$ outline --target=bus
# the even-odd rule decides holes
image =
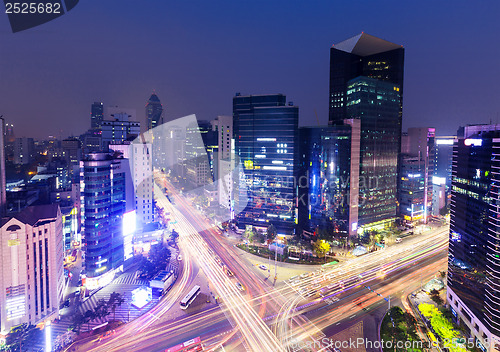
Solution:
[[[187,341],[183,343],[170,348],[164,351],[167,352],[188,352],[203,351],[203,347],[201,343],[201,337],[197,337],[195,338]]]
[[[181,309],[187,309],[189,306],[196,298],[199,294],[201,289],[200,286],[196,285],[195,285],[187,295],[182,299],[180,303]]]

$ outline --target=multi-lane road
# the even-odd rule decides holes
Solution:
[[[378,339],[377,326],[388,305],[388,296],[393,304],[400,304],[407,294],[441,270],[446,270],[447,240],[447,228],[442,228],[414,237],[382,250],[349,260],[323,270],[304,274],[292,280],[281,281],[274,284],[257,273],[259,269],[251,265],[247,259],[187,200],[176,192],[166,179],[157,173],[156,181],[169,190],[170,202],[156,185],[155,196],[158,206],[176,220],[174,227],[179,233],[179,245],[183,258],[182,274],[170,292],[155,308],[136,320],[117,329],[115,335],[102,343],[92,339],[73,346],[82,351],[164,351],[169,347],[200,335],[206,350],[212,350],[222,345],[226,351],[294,351],[298,350],[333,351],[333,347],[320,344],[312,344],[310,348],[305,347],[307,342],[326,341],[331,337],[338,338],[340,331],[356,324],[364,324],[363,337],[373,340]],[[203,307],[173,319],[169,311],[176,308],[184,295],[191,289],[196,278],[201,275],[207,280],[214,294],[220,297],[218,306]],[[228,277],[226,269],[234,273],[234,277]]]

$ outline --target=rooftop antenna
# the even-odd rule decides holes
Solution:
[[[316,109],[314,109],[315,114],[317,121],[318,126],[320,126],[320,123],[318,115]]]

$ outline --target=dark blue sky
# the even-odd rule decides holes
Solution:
[[[427,1],[349,1],[343,2],[329,1],[245,1],[83,0],[75,9],[58,19],[34,29],[12,34],[5,15],[0,13],[0,113],[15,124],[15,134],[43,138],[51,134],[63,137],[84,132],[90,125],[90,105],[94,101],[136,109],[142,123],[145,103],[154,88],[165,106],[167,120],[194,113],[201,119],[212,119],[221,114],[231,114],[233,94],[283,93],[300,108],[301,125],[316,124],[315,110],[321,123],[326,123],[328,109],[329,47],[362,31],[402,45],[406,48],[404,109],[403,120],[404,128],[416,126],[434,126],[438,135],[453,134],[459,125],[500,121],[499,83],[500,79],[500,47],[497,42],[500,35],[500,2],[494,0],[481,2],[481,7],[469,0],[449,2]]]

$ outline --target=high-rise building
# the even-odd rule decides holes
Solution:
[[[218,116],[214,122],[218,135],[217,172],[214,178],[217,180],[219,204],[227,209],[231,208],[233,197],[233,174],[232,170],[235,170],[234,149],[234,145],[233,116]]]
[[[407,221],[412,222],[417,220],[426,222],[428,217],[432,212],[433,188],[433,180],[435,164],[435,128],[409,128],[407,133],[404,133],[402,137],[399,182],[398,192],[399,210],[399,214]]]
[[[466,126],[464,137],[459,137],[454,146],[453,156],[449,250],[447,301],[457,322],[483,351],[491,352],[500,350],[500,278],[498,274],[500,270],[500,178],[498,172],[500,165],[500,160],[497,156],[500,152],[500,125]]]
[[[33,138],[24,137],[20,137],[15,139],[14,146],[14,163],[19,165],[23,165],[31,163],[33,161],[35,148]]]
[[[100,130],[104,116],[104,110],[103,103],[101,102],[94,102],[91,107],[91,129],[96,130]]]
[[[451,192],[452,174],[452,168],[453,150],[454,140],[458,137],[454,136],[439,136],[435,138],[435,165],[434,176],[440,178],[436,181],[445,185],[445,206],[449,205],[449,200]]]
[[[6,176],[5,163],[6,159],[5,146],[6,133],[5,132],[6,127],[5,120],[0,116],[0,218],[5,214],[6,210]]]
[[[124,261],[130,254],[130,248],[125,248],[124,229],[124,217],[133,207],[134,202],[133,187],[128,160],[123,158],[119,153],[89,153],[80,164],[80,185],[82,229],[82,240],[84,247],[86,280],[85,285],[89,288],[94,288],[106,285],[113,279],[116,272],[122,270]]]
[[[146,120],[146,124],[147,130],[152,129],[162,124],[163,124],[163,107],[157,95],[154,92],[150,97],[147,103],[145,108]]]
[[[63,297],[64,284],[63,261],[63,236],[61,214],[58,205],[45,205],[31,206],[12,216],[1,219],[0,238],[1,244],[0,259],[2,264],[0,268],[0,302],[1,312],[0,317],[2,333],[9,332],[11,328],[23,323],[36,324],[58,318],[59,312],[59,306]]]
[[[327,231],[330,235],[345,236],[353,236],[357,234],[357,208],[358,194],[351,195],[350,185],[356,186],[359,175],[355,172],[351,173],[351,160],[354,160],[353,170],[359,169],[359,120],[351,120],[358,126],[343,125],[333,126],[303,127],[299,129],[299,174],[297,183],[298,189],[298,221],[301,228],[308,231],[313,232],[319,229]]]
[[[297,220],[296,197],[295,183],[297,174],[298,150],[298,123],[299,109],[291,103],[286,104],[286,96],[281,94],[242,96],[238,94],[233,99],[233,121],[235,145],[235,152],[244,167],[244,171],[241,175],[239,182],[247,187],[239,187],[238,202],[247,197],[248,203],[245,209],[237,215],[238,227],[243,228],[250,226],[266,229],[271,223],[275,226],[279,234],[289,235],[294,231]]]
[[[186,128],[186,145],[185,149],[186,157],[186,178],[189,184],[194,187],[198,187],[206,185],[213,181],[211,170],[210,156],[208,153],[207,148],[208,136],[212,129],[210,123],[206,121],[199,121],[191,124]]]
[[[401,132],[399,123],[400,101],[400,88],[392,83],[365,77],[359,77],[349,81],[346,99],[346,110],[350,119],[360,119],[360,141],[359,204],[359,225],[381,226],[395,219],[397,207],[397,192],[398,160],[400,152],[400,144]]]
[[[360,76],[368,77],[375,80],[388,82],[393,84],[398,87],[401,97],[403,92],[404,62],[404,48],[400,45],[363,33],[358,35],[332,46],[330,50],[330,85],[329,108],[329,119],[330,123],[341,123],[344,119],[348,117],[347,108],[347,92],[349,89],[349,81]],[[402,116],[402,99],[400,102],[400,120]],[[401,119],[398,124],[401,130]]]
[[[335,125],[342,124],[344,119],[361,119],[360,166],[360,185],[359,224],[365,226],[381,226],[395,218],[397,205],[396,193],[401,137],[404,64],[404,48],[400,45],[364,33],[358,35],[333,46],[330,51],[330,84],[329,107],[329,123]]]
[[[140,122],[129,120],[134,115],[124,112],[119,113],[113,113],[111,116],[112,120],[103,120],[101,128],[102,130],[102,145],[105,151],[109,149],[109,144],[118,144],[123,142],[128,139],[137,137],[140,133]]]
[[[129,160],[134,189],[136,220],[136,227],[141,228],[145,225],[154,221],[153,188],[153,170],[151,144],[143,142],[139,138],[132,142],[125,142],[122,144],[114,144],[110,145],[110,149],[121,152],[124,158]]]

